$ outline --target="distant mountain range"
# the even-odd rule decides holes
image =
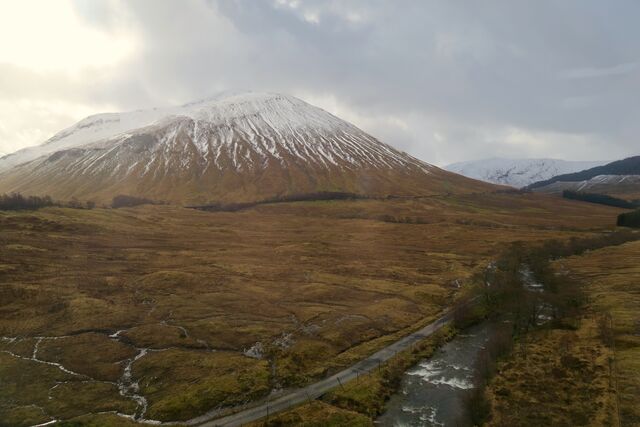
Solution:
[[[520,159],[491,158],[480,160],[455,163],[445,167],[446,170],[472,178],[496,184],[507,185],[519,188],[525,187],[535,182],[546,180],[559,175],[579,171],[606,164],[606,161],[570,161],[555,159]]]
[[[606,194],[628,199],[640,199],[640,156],[635,156],[578,172],[555,176],[549,179],[533,183],[527,187],[535,191],[550,193],[559,193],[565,190]]]
[[[177,107],[104,114],[91,116],[60,132],[40,146],[23,149],[0,159],[0,193],[11,192],[51,196],[62,201],[72,198],[108,202],[118,194],[179,203],[246,202],[318,192],[346,192],[369,196],[455,194],[495,190],[493,186],[446,171],[424,162],[379,141],[355,126],[301,100],[287,95],[248,92],[244,93],[225,93],[215,97]]]

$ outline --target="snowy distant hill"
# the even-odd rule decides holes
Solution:
[[[492,158],[480,160],[455,163],[445,167],[446,170],[472,178],[496,184],[508,185],[519,188],[525,187],[535,182],[547,180],[555,176],[579,171],[606,164],[606,161],[568,161],[556,159],[517,159]]]
[[[546,180],[533,183],[529,188],[535,191],[550,193],[560,193],[564,190],[606,194],[630,200],[640,199],[640,156],[634,156],[578,172],[558,175]]]
[[[16,191],[31,194],[46,194],[59,199],[79,198],[106,201],[119,194],[183,203],[232,202],[261,200],[267,198],[324,191],[357,193],[367,195],[422,195],[490,190],[494,187],[437,168],[383,143],[349,123],[323,110],[291,96],[268,93],[225,93],[215,97],[177,107],[94,115],[60,132],[40,146],[23,149],[0,159],[0,192]]]

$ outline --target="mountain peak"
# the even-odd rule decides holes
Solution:
[[[17,191],[66,199],[73,197],[106,201],[115,195],[124,194],[160,200],[193,203],[251,201],[286,195],[322,192],[348,192],[369,195],[421,195],[459,191],[469,192],[489,188],[483,184],[447,173],[379,141],[355,126],[321,109],[292,96],[272,93],[248,92],[226,92],[210,98],[175,107],[102,114],[91,116],[60,132],[40,146],[22,150],[0,160],[0,192]]]

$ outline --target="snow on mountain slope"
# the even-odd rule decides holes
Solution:
[[[640,156],[633,156],[581,171],[567,174],[556,175],[550,179],[533,183],[528,188],[534,191],[550,193],[560,193],[564,190],[569,190],[605,194],[625,199],[634,200],[640,199]]]
[[[303,157],[315,156],[316,160],[334,163],[339,159],[356,165],[359,161],[385,162],[389,161],[401,164],[408,161],[415,164],[421,163],[379,143],[369,146],[372,139],[354,126],[322,110],[293,97],[273,94],[251,93],[236,94],[227,94],[173,108],[142,110],[126,113],[110,113],[91,116],[60,132],[40,146],[26,148],[8,156],[0,162],[0,171],[54,152],[86,145],[119,135],[126,137],[128,132],[163,122],[162,124],[176,127],[180,118],[192,119],[193,124],[192,135],[199,150],[206,151],[208,147],[202,143],[207,129],[215,129],[222,137],[222,144],[230,142],[232,134],[245,135],[259,153],[279,156],[271,142],[274,137],[285,137],[290,139],[287,147],[291,153]],[[326,137],[339,137],[344,146],[327,138],[326,145],[320,145],[311,137],[311,133]],[[236,159],[233,166],[241,167],[240,160]],[[430,165],[422,164],[428,169]],[[374,150],[368,153],[367,148]]]
[[[554,159],[516,159],[493,158],[480,160],[455,163],[445,167],[446,170],[476,179],[497,184],[509,185],[514,187],[521,188],[535,182],[548,179],[557,175],[579,171],[608,163],[604,161],[569,161]]]
[[[619,189],[626,186],[634,186],[636,191],[640,194],[640,175],[598,175],[589,179],[580,181],[558,181],[543,187],[537,188],[536,191],[549,192],[549,193],[558,192],[565,190],[570,190],[582,192],[604,193],[606,194],[612,191],[612,189]]]
[[[92,116],[59,133],[40,146],[22,150],[0,159],[0,192],[17,191],[34,194],[46,194],[63,199],[74,197],[106,201],[118,194],[142,196],[160,200],[195,203],[215,201],[251,201],[277,196],[324,191],[344,191],[371,195],[412,194],[420,195],[458,191],[467,192],[487,190],[490,186],[449,173],[416,159],[381,142],[349,123],[291,96],[251,92],[247,93],[228,93],[179,107]]]

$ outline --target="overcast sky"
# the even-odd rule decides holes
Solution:
[[[210,96],[222,90],[274,91],[292,94],[350,121],[376,137],[436,165],[494,156],[607,160],[640,154],[640,0],[517,1],[275,0],[0,0],[0,153],[39,143],[89,114],[180,104]]]

